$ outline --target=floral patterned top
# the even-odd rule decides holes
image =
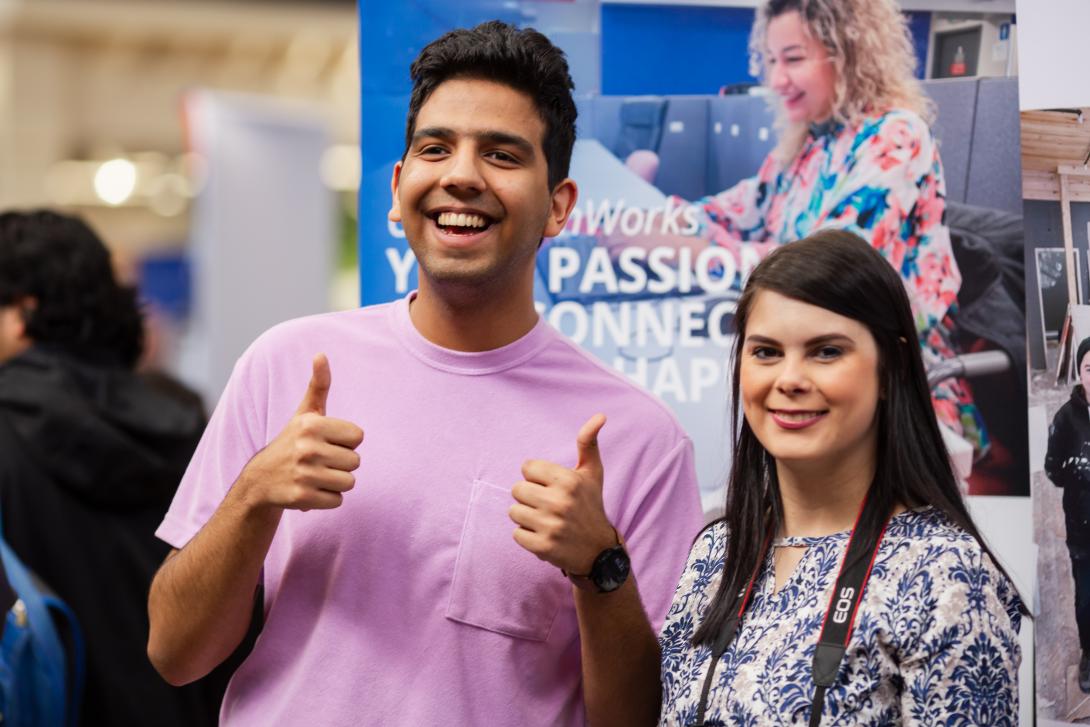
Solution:
[[[972,537],[950,523],[939,510],[926,508],[894,516],[883,537],[836,681],[825,696],[822,727],[902,724],[1015,726],[1018,722],[1017,674],[1021,656],[1017,636],[1020,624],[1019,601],[1014,589]],[[709,697],[706,718],[708,724],[754,727],[808,724],[814,690],[811,672],[812,658],[849,534],[845,531],[820,538],[786,538],[781,544],[807,546],[801,562],[775,594],[771,548],[755,586],[753,596],[736,636],[718,664]],[[663,703],[660,726],[681,727],[695,721],[698,703],[711,658],[711,648],[690,643],[721,580],[725,547],[725,527],[720,522],[702,532],[694,545],[661,634]]]
[[[955,307],[961,276],[953,256],[949,232],[944,223],[945,183],[937,145],[926,122],[909,110],[894,110],[869,117],[853,127],[832,123],[813,127],[797,157],[787,165],[767,156],[756,177],[744,180],[730,189],[696,203],[702,208],[700,235],[719,245],[733,247],[737,242],[766,243],[755,246],[761,253],[779,244],[797,240],[825,227],[851,230],[870,242],[902,275],[910,299],[926,366],[953,355],[950,314]],[[964,382],[949,379],[932,393],[938,419],[982,451],[988,446],[981,419]]]

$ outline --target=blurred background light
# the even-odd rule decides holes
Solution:
[[[148,204],[152,211],[163,217],[174,217],[185,211],[189,194],[189,184],[185,177],[175,172],[171,172],[158,176],[148,184]]]
[[[116,206],[124,203],[130,198],[136,186],[137,174],[136,166],[129,160],[121,158],[116,158],[102,164],[94,175],[94,189],[100,199],[110,205]]]

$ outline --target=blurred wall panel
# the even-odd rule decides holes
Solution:
[[[333,267],[330,242],[333,238],[333,196],[320,180],[320,160],[329,142],[325,120],[310,108],[266,98],[197,91],[186,98],[185,109],[194,151],[204,159],[207,177],[193,210],[191,245],[194,270],[194,317],[182,374],[200,390],[207,403],[216,402],[239,354],[264,330],[281,321],[327,310]]]

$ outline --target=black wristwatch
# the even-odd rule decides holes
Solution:
[[[631,568],[630,559],[618,532],[614,529],[617,545],[603,550],[596,558],[589,573],[584,575],[565,573],[574,585],[584,590],[594,591],[598,593],[608,593],[616,590],[622,586],[627,579]]]

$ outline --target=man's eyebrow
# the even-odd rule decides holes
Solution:
[[[486,131],[475,135],[478,139],[491,142],[497,144],[512,146],[516,148],[524,154],[530,156],[534,156],[534,145],[528,140],[518,135],[499,131]]]
[[[412,139],[414,143],[423,138],[429,138],[448,139],[454,137],[455,133],[452,129],[445,127],[426,127],[428,128],[417,129],[414,133]]]
[[[535,151],[534,145],[530,141],[523,137],[512,133],[494,130],[471,133],[476,140],[514,147],[527,156],[533,156]],[[444,140],[454,139],[458,134],[453,129],[446,127],[428,127],[417,130],[413,136],[413,144],[424,138],[432,138]]]

